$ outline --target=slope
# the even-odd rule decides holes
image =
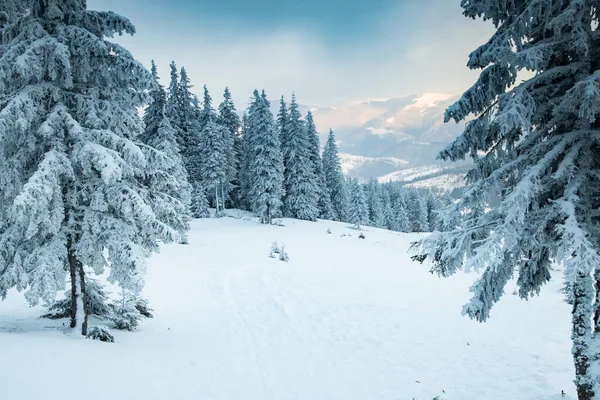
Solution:
[[[236,217],[194,221],[188,245],[168,245],[150,261],[146,293],[156,311],[155,319],[145,322],[136,333],[116,332],[117,344],[103,344],[65,333],[60,322],[35,319],[43,310],[27,307],[19,294],[10,293],[8,299],[0,304],[0,341],[3,345],[0,373],[6,398],[33,399],[197,399],[250,400],[351,399],[430,400],[436,396],[450,400],[474,399],[485,400],[560,400],[561,389],[574,398],[569,335],[569,306],[562,302],[558,282],[552,282],[539,297],[525,303],[510,294],[494,311],[490,323],[478,324],[460,316],[461,305],[467,298],[472,276],[460,275],[450,279],[439,279],[409,260],[406,248],[419,235],[394,233],[375,229],[365,230],[366,240],[359,240],[357,232],[342,224],[323,221],[315,223],[284,219],[285,227],[260,225],[241,213]],[[267,256],[272,241],[284,242],[291,258],[288,264]]]

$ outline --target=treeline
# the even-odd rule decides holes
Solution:
[[[347,222],[357,225],[369,225],[404,232],[420,232],[447,229],[437,218],[437,209],[450,203],[450,197],[441,198],[437,193],[405,188],[395,183],[379,184],[373,179],[365,185],[343,176],[334,133],[330,131],[322,153],[318,133],[311,111],[302,116],[294,94],[288,105],[282,95],[276,118],[271,111],[271,105],[265,92],[254,91],[250,105],[241,119],[234,104],[229,89],[225,88],[222,100],[216,109],[206,85],[201,103],[191,91],[192,87],[185,68],[178,69],[173,61],[170,65],[170,80],[167,90],[160,84],[156,66],[153,61],[151,70],[156,85],[152,93],[153,101],[146,110],[144,117],[145,130],[142,140],[180,161],[183,167],[178,175],[181,179],[178,197],[189,202],[191,215],[196,218],[207,217],[209,207],[215,208],[218,214],[226,208],[236,208],[255,212],[262,223],[270,223],[279,216],[314,221],[318,218]]]

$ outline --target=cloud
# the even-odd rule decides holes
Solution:
[[[288,98],[294,91],[301,103],[315,105],[341,105],[367,98],[388,98],[416,93],[433,92],[460,93],[476,79],[476,73],[467,70],[465,66],[468,53],[487,40],[491,31],[490,26],[462,17],[457,3],[446,0],[403,1],[359,40],[345,40],[344,36],[339,37],[340,46],[332,46],[320,32],[303,30],[298,26],[284,24],[274,30],[220,28],[227,27],[227,17],[204,24],[200,19],[196,25],[177,26],[177,22],[155,19],[147,9],[144,14],[136,15],[140,7],[121,10],[118,2],[110,5],[110,0],[89,0],[97,9],[107,5],[118,12],[122,12],[137,24],[138,35],[120,40],[139,59],[147,65],[153,57],[157,62],[165,84],[168,77],[168,64],[173,59],[181,66],[185,66],[197,93],[201,94],[201,86],[206,83],[216,101],[226,85],[230,87],[239,109],[246,106],[254,88],[265,88],[274,103],[282,93]]]

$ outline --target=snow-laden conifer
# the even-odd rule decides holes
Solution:
[[[249,110],[247,131],[245,135],[247,140],[249,185],[249,200],[251,209],[258,215],[261,222],[270,224],[274,217],[281,215],[281,200],[283,193],[283,162],[281,152],[280,140],[265,92],[260,93],[255,90],[253,102]]]
[[[329,190],[333,212],[334,220],[343,221],[346,219],[346,210],[348,202],[344,179],[342,172],[340,159],[338,154],[338,150],[333,131],[330,129],[327,141],[323,151],[322,162],[326,185]]]
[[[330,193],[326,185],[321,154],[320,141],[312,113],[309,110],[305,120],[308,139],[310,143],[310,158],[317,183],[318,193],[319,198],[318,203],[319,217],[325,219],[333,219],[333,209],[331,203],[331,198]]]
[[[312,221],[315,221],[319,214],[318,206],[319,194],[318,179],[314,172],[314,167],[311,157],[312,145],[308,137],[307,130],[303,121],[296,102],[295,96],[292,96],[288,120],[285,126],[285,141],[282,146],[284,165],[284,188],[285,192],[283,203],[284,214],[289,217]]]
[[[348,217],[347,222],[352,223],[356,228],[360,229],[360,227],[368,222],[368,209],[363,188],[356,178],[349,178],[348,183],[349,200],[348,209]]]
[[[471,290],[473,298],[464,308],[464,314],[481,321],[488,320],[493,305],[501,298],[507,283],[516,275],[518,295],[525,299],[540,292],[542,286],[550,280],[553,264],[559,263],[573,292],[572,333],[577,392],[580,400],[600,398],[599,356],[600,262],[600,183],[600,54],[598,47],[599,6],[597,1],[577,0],[534,0],[512,1],[479,0],[461,2],[466,16],[491,20],[497,29],[488,41],[469,55],[468,67],[482,70],[478,80],[456,103],[447,109],[445,119],[459,121],[473,117],[460,137],[440,154],[443,159],[458,160],[469,156],[475,159],[475,167],[466,175],[469,187],[456,207],[462,215],[461,228],[448,232],[436,233],[417,247],[418,259],[431,258],[433,271],[447,277],[462,268],[483,271]],[[525,69],[534,72],[524,76],[518,74]]]
[[[214,200],[215,209],[219,212],[225,208],[224,200],[228,197],[229,181],[233,174],[231,170],[229,155],[233,152],[232,144],[230,141],[230,133],[226,127],[217,123],[216,116],[208,117],[200,139],[200,158],[199,171],[202,185],[206,190],[209,198]]]
[[[82,334],[86,333],[85,279],[84,264],[99,274],[110,265],[109,280],[137,294],[143,288],[146,257],[157,248],[158,239],[167,242],[179,239],[177,230],[158,219],[148,199],[149,189],[142,183],[149,172],[148,157],[152,152],[138,145],[135,140],[142,132],[142,125],[136,109],[148,102],[147,92],[154,87],[151,74],[122,47],[105,39],[113,34],[134,33],[135,29],[129,20],[114,13],[86,11],[86,2],[79,0],[32,0],[29,14],[4,27],[1,38],[3,50],[0,65],[0,92],[5,94],[0,101],[0,195],[2,199],[0,231],[0,296],[12,287],[26,291],[26,298],[33,306],[41,300],[50,303],[64,286],[66,272],[71,274],[74,303],[71,326],[81,325]]]
[[[241,122],[232,99],[229,89],[226,86],[223,96],[223,100],[218,108],[219,110],[218,123],[226,128],[228,133],[227,142],[227,152],[230,176],[228,178],[225,193],[229,193],[229,198],[234,207],[239,207],[239,196],[240,180],[238,176],[238,172],[241,166],[241,153],[242,149],[240,132]]]

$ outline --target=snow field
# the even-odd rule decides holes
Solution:
[[[155,319],[145,321],[135,333],[115,331],[115,345],[88,340],[64,330],[61,321],[40,320],[43,308],[29,308],[19,294],[11,292],[8,299],[0,304],[0,342],[3,346],[0,379],[7,399],[140,399],[307,400],[311,399],[370,400],[430,400],[437,396],[449,400],[560,400],[562,390],[575,399],[570,351],[570,307],[561,301],[559,272],[538,298],[525,302],[508,292],[493,311],[491,320],[483,325],[459,315],[475,275],[460,274],[447,280],[429,274],[427,268],[409,260],[408,245],[420,236],[365,228],[366,240],[358,240],[358,232],[345,224],[322,221],[315,223],[284,219],[285,227],[261,225],[249,219],[224,218],[193,220],[188,245],[169,245],[150,260],[145,294],[155,311]],[[287,263],[267,257],[274,240],[284,243],[291,259]]]

